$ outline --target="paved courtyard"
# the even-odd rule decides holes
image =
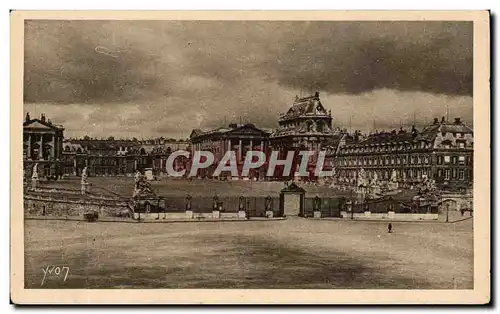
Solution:
[[[214,194],[228,196],[257,196],[278,195],[281,189],[285,187],[284,182],[273,182],[244,180],[232,181],[223,181],[204,179],[170,179],[164,178],[157,181],[151,181],[152,188],[160,195],[165,196],[184,196],[190,193],[193,197],[202,196],[214,196]],[[91,189],[97,193],[105,193],[110,192],[119,194],[125,196],[131,196],[134,188],[134,178],[130,177],[90,177]],[[80,189],[80,178],[73,177],[58,181],[46,182],[41,186],[50,187]],[[315,186],[311,184],[300,185],[311,195],[318,194],[328,196],[339,195],[339,191],[326,186]],[[349,194],[346,191],[345,195]]]
[[[387,234],[387,223],[356,221],[317,221],[297,218],[280,221],[206,222],[152,224],[26,220],[25,225],[25,286],[31,288],[301,288],[406,289],[473,289],[473,238],[472,219],[448,224],[433,222],[395,223],[393,234]],[[69,266],[67,278],[50,273],[44,277],[44,269],[51,266]]]

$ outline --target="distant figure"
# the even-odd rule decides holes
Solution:
[[[388,225],[388,233],[392,233],[392,225],[390,222]]]

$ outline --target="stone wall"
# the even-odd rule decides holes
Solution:
[[[115,217],[125,215],[129,210],[127,202],[110,199],[103,199],[99,200],[81,196],[79,199],[70,199],[62,196],[50,195],[24,195],[24,210],[25,216],[81,216],[85,213],[91,211],[97,211],[100,216],[108,216]]]
[[[438,213],[396,213],[392,212],[384,213],[374,213],[368,212],[351,214],[350,212],[342,211],[340,216],[345,219],[352,219],[350,218],[361,220],[386,220],[407,221],[430,220],[438,220]]]

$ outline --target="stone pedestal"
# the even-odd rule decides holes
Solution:
[[[244,211],[240,211],[242,210],[238,211],[238,218],[241,219],[246,219],[246,212]]]
[[[189,219],[193,219],[194,216],[193,211],[189,210],[188,210],[184,213],[186,214],[186,218]]]
[[[268,218],[273,218],[273,213],[274,215],[273,211],[269,211],[269,210],[265,212],[265,216]]]
[[[81,185],[81,194],[86,194],[88,193],[90,189],[89,187],[89,183],[85,182],[82,182]]]
[[[314,211],[314,213],[313,217],[316,218],[321,218],[321,212],[319,211]]]
[[[220,211],[213,211],[212,216],[214,219],[220,219]]]
[[[31,181],[31,188],[36,189],[38,187],[39,179],[37,178],[32,178]]]

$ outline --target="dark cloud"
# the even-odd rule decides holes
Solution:
[[[329,94],[335,103],[324,102],[344,122],[353,111],[367,102],[377,103],[380,112],[388,112],[394,104],[373,97],[394,96],[393,91],[404,93],[398,100],[399,114],[413,112],[420,104],[410,101],[413,96],[405,92],[412,92],[424,102],[432,99],[433,108],[442,103],[470,114],[470,110],[464,107],[472,93],[472,24],[468,22],[338,22],[206,21],[37,21],[26,21],[25,28],[24,98],[28,107],[53,112],[68,129],[95,128],[94,133],[106,134],[119,127],[124,135],[139,132],[161,135],[174,134],[186,137],[194,127],[209,128],[230,122],[249,121],[266,128],[275,128],[279,114],[285,111],[300,90],[318,89],[325,96]],[[79,119],[74,117],[76,111],[81,115]],[[424,93],[437,95],[429,98]]]
[[[404,91],[408,90],[457,95],[472,95],[472,23],[464,22],[350,22],[328,23],[319,23],[304,23],[299,34],[295,35],[287,44],[280,58],[279,80],[282,84],[297,88],[307,88],[311,87],[334,93],[342,93],[355,94],[382,88],[390,88]]]
[[[150,69],[158,66],[164,66],[156,55],[146,53],[130,43],[123,41],[117,45],[110,42],[113,35],[110,30],[105,28],[106,23],[97,21],[85,22],[55,21],[26,21],[25,45],[24,102],[86,103],[113,102],[126,102],[145,98],[153,93],[168,92],[168,87],[157,72]],[[167,74],[168,69],[164,68]]]

